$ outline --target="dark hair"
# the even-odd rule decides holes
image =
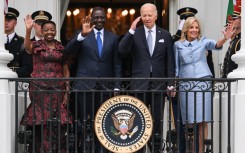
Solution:
[[[98,11],[102,11],[105,15],[105,11],[104,8],[100,7],[94,7],[91,14],[93,17],[93,14],[94,12],[100,10]]]
[[[42,23],[41,27],[43,30],[43,28],[45,24],[49,24],[49,23],[54,25],[56,28],[56,26],[55,22],[51,21],[46,21]]]

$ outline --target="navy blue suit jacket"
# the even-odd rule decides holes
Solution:
[[[76,77],[120,77],[121,75],[121,61],[118,54],[118,39],[117,35],[114,34],[105,30],[104,31],[102,54],[100,58],[98,52],[97,43],[95,37],[94,31],[91,31],[86,38],[82,41],[77,41],[77,34],[66,46],[66,53],[71,54],[76,54],[78,59],[78,66],[77,70]],[[75,87],[78,89],[89,89],[94,87],[96,82],[92,81],[88,81],[86,82],[78,82]]]
[[[145,34],[145,30],[143,26],[136,28],[135,32],[133,35],[129,32],[127,32],[125,36],[122,39],[119,44],[119,54],[123,55],[131,52],[132,58],[132,77],[150,77],[151,71],[150,72],[150,67],[152,67],[152,77],[173,78],[175,77],[175,63],[173,47],[173,43],[171,35],[169,32],[157,26],[156,27],[156,39],[153,55],[151,56],[149,51]],[[144,89],[148,89],[148,84],[145,84],[146,86],[140,88]]]
[[[25,49],[24,48],[24,38],[16,34],[15,35],[9,44],[5,44],[5,49],[10,51],[8,52],[12,54],[13,54],[14,58],[11,62],[7,64],[9,68],[10,67],[20,67],[16,69],[15,70],[19,78],[25,78],[30,77],[33,69],[32,55],[27,53]]]

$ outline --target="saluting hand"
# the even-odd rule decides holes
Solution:
[[[86,17],[82,19],[82,30],[81,35],[84,37],[86,37],[92,30],[95,26],[94,24],[91,28],[91,17],[90,16],[86,16]]]
[[[141,17],[140,15],[139,17],[135,19],[131,25],[130,29],[135,30],[138,22],[140,21]]]
[[[29,14],[24,18],[24,20],[26,27],[27,30],[31,30],[33,26],[34,22],[34,21]]]

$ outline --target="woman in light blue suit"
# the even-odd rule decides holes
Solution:
[[[224,43],[229,39],[232,34],[231,28],[223,32],[224,38],[217,41],[210,39],[205,38],[207,37],[201,37],[201,31],[199,21],[194,17],[189,17],[185,22],[182,30],[181,39],[174,44],[175,55],[176,59],[176,77],[181,78],[211,78],[212,74],[208,66],[206,58],[206,50],[221,50]],[[180,103],[182,119],[184,124],[193,125],[193,123],[197,123],[199,128],[199,133],[198,131],[199,139],[199,153],[203,151],[203,147],[202,140],[207,137],[208,131],[207,122],[211,121],[211,94],[212,86],[210,81],[188,81],[186,82],[182,81],[179,85],[180,95]],[[203,91],[211,91],[209,92],[201,92]],[[204,130],[204,136],[202,135]],[[185,91],[189,91],[188,93]]]

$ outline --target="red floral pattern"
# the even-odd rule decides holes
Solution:
[[[62,102],[63,102],[65,86],[65,81],[42,81],[34,81],[30,83],[30,95],[31,103],[28,107],[25,114],[21,120],[21,124],[24,125],[26,124],[31,126],[36,125],[47,124],[46,122],[51,119],[56,118],[60,121],[60,124],[72,123],[72,119],[70,114],[66,107]],[[70,59],[64,55],[64,48],[60,42],[55,41],[55,49],[51,49],[46,46],[43,40],[38,41],[34,41],[33,44],[34,49],[33,54],[33,69],[32,78],[63,78],[63,64],[70,63]]]

